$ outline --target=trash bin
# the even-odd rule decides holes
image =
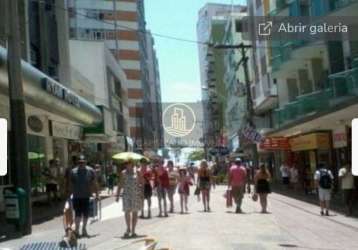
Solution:
[[[24,189],[20,188],[6,188],[4,190],[5,212],[5,216],[8,223],[14,224],[18,226],[24,225],[25,223],[25,214],[27,195]]]

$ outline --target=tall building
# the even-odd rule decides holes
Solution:
[[[273,130],[266,134],[268,141],[266,147],[273,147],[269,140],[278,142],[282,145],[289,145],[284,148],[276,148],[274,155],[274,160],[278,166],[283,162],[296,165],[301,173],[311,175],[317,168],[318,164],[322,163],[329,167],[335,175],[340,167],[350,161],[351,155],[351,121],[358,112],[357,84],[358,80],[358,44],[353,37],[353,29],[335,41],[277,40],[269,53],[269,64],[267,68],[271,70],[271,77],[277,86],[278,102],[278,108],[273,111]],[[276,0],[266,7],[269,16],[285,16],[289,17],[306,16],[314,17],[318,21],[322,18],[329,16],[349,17],[356,16],[358,12],[358,1],[327,0],[315,1],[282,1]],[[312,182],[305,184],[308,190],[314,187]],[[282,143],[286,140],[290,143]]]
[[[246,125],[248,111],[247,106],[246,82],[244,69],[242,65],[238,66],[242,59],[241,49],[227,49],[224,53],[224,75],[223,79],[226,93],[225,118],[225,130],[230,151],[234,154],[244,152],[245,144],[245,139],[240,132]],[[250,41],[244,40],[244,23],[247,13],[243,12],[237,13],[233,12],[227,22],[225,28],[225,34],[222,43],[225,44],[239,44],[243,43],[246,45],[250,45]],[[252,76],[252,69],[251,65],[252,57],[249,53],[248,58],[249,75]]]
[[[71,79],[67,17],[67,11],[64,7],[65,0],[58,0],[54,1],[19,1],[19,12],[22,60],[22,79],[25,104],[25,118],[28,147],[28,164],[31,174],[31,201],[46,200],[46,181],[43,177],[44,170],[52,159],[58,160],[59,164],[57,168],[61,177],[65,171],[65,168],[74,164],[69,156],[75,153],[81,153],[79,145],[85,136],[84,131],[87,127],[94,127],[101,123],[103,119],[101,111],[97,106],[72,88]],[[10,120],[12,112],[9,102],[8,79],[5,36],[0,33],[0,117]],[[8,174],[0,179],[0,211],[4,210],[3,193],[3,188],[16,184],[16,167],[12,163],[12,159],[10,154]],[[4,24],[4,15],[0,15],[0,23]],[[9,136],[12,131],[11,123],[9,129]],[[60,186],[62,192],[64,186]]]
[[[253,73],[250,77],[252,82],[251,87],[251,94],[254,107],[255,117],[254,121],[258,132],[264,134],[272,130],[274,124],[273,123],[274,109],[276,109],[278,104],[277,85],[277,78],[272,76],[271,53],[271,47],[272,43],[270,41],[258,40],[252,40],[252,49],[250,50],[251,62],[251,66],[253,70]],[[248,7],[248,15],[251,19],[252,23],[257,22],[258,18],[254,17],[268,16],[271,8],[274,1],[263,1],[247,1]],[[273,152],[269,150],[263,150],[259,148],[259,154],[263,162],[269,162],[270,167],[273,163]]]
[[[134,1],[130,0],[115,0],[111,1],[101,0],[69,0],[70,18],[70,37],[76,39],[105,41],[105,42],[122,66],[127,77],[128,83],[129,127],[130,135],[134,140],[140,150],[145,142],[144,137],[144,133],[151,128],[143,121],[143,102],[147,102],[149,99],[146,95],[148,88],[148,70],[146,64],[147,57],[146,52],[145,19],[144,4],[143,0]]]
[[[215,52],[208,47],[206,43],[212,42],[219,43],[222,41],[226,22],[232,12],[240,12],[245,9],[245,6],[237,5],[217,4],[209,3],[199,10],[197,25],[197,38],[200,43],[198,47],[202,94],[203,110],[203,136],[206,153],[209,147],[214,147],[222,141],[223,109],[223,104],[222,100],[225,99],[223,95],[223,82],[222,80],[223,70],[216,71],[214,70],[215,66],[220,68],[221,66],[216,59],[222,58],[220,54]],[[213,27],[217,32],[213,33]],[[220,93],[217,93],[218,89]]]
[[[150,31],[147,31],[147,57],[148,73],[148,77],[150,89],[150,107],[152,111],[150,116],[152,120],[150,124],[153,124],[153,131],[152,129],[153,138],[152,143],[153,141],[152,149],[158,149],[163,147],[164,143],[163,133],[162,116],[162,107],[161,90],[159,68],[158,60],[154,46],[155,44],[154,39]]]

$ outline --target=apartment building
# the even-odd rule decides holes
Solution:
[[[280,41],[272,48],[271,64],[272,78],[276,81],[278,92],[278,100],[279,106],[274,113],[274,130],[269,133],[269,137],[284,138],[289,141],[290,151],[281,151],[275,155],[278,161],[284,161],[298,165],[302,173],[314,173],[318,163],[326,163],[336,175],[338,168],[349,161],[351,156],[351,120],[356,117],[358,110],[357,88],[358,72],[358,43],[352,39],[352,32],[344,35],[335,41],[308,41],[304,40]],[[331,16],[332,17],[357,16],[358,10],[358,1],[329,0],[315,1],[271,1],[269,16],[313,16],[318,20],[323,17]]]
[[[151,141],[152,145],[149,146],[153,149],[158,149],[163,147],[164,145],[162,117],[162,105],[161,92],[160,77],[158,60],[154,46],[155,46],[155,42],[153,37],[150,31],[147,31],[147,57],[148,73],[148,77],[150,89],[150,102],[148,106],[152,112],[150,116],[152,120],[150,123],[154,125],[152,130],[153,136]]]
[[[152,125],[148,127],[145,121],[150,118],[143,118],[143,103],[150,99],[144,95],[149,88],[148,75],[148,70],[146,64],[147,57],[146,46],[144,1],[122,0],[107,1],[103,0],[97,0],[93,1],[85,0],[69,0],[70,20],[70,36],[72,39],[87,40],[97,40],[104,41],[108,47],[119,61],[127,77],[128,87],[129,127],[130,137],[133,138],[139,149],[143,149],[145,141],[144,133],[147,133]]]
[[[245,139],[243,137],[241,131],[246,125],[247,109],[246,81],[243,66],[238,64],[242,61],[241,50],[235,49],[227,49],[224,54],[224,83],[226,96],[225,115],[225,132],[227,136],[230,150],[233,154],[243,151]],[[233,44],[237,45],[243,43],[246,45],[250,45],[250,41],[244,40],[244,22],[247,15],[246,11],[237,13],[233,12],[228,20],[226,21],[225,32],[222,43],[225,44]],[[252,76],[252,66],[251,62],[252,58],[250,52],[248,61],[249,71],[249,75]]]
[[[205,148],[215,146],[222,140],[223,114],[223,107],[221,102],[219,105],[218,95],[216,92],[216,86],[221,86],[217,89],[223,90],[223,83],[222,79],[223,69],[221,71],[220,76],[215,77],[215,72],[213,69],[216,60],[215,55],[219,57],[219,54],[211,49],[204,43],[215,42],[219,43],[222,41],[224,28],[227,20],[232,12],[241,12],[246,7],[239,5],[233,5],[208,3],[200,9],[198,14],[197,29],[197,37],[199,42],[202,43],[198,45],[199,61],[202,91],[203,113],[203,127]],[[221,30],[221,37],[213,34],[212,30],[214,26],[216,30]],[[221,90],[221,100],[224,97]],[[221,82],[221,84],[216,84],[217,80]],[[221,67],[219,64],[215,64],[219,67]]]

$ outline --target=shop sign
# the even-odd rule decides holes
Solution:
[[[294,151],[300,151],[316,149],[329,149],[331,144],[330,143],[330,139],[328,133],[311,133],[313,134],[309,134],[292,138],[291,138],[289,142],[290,142],[291,150]]]
[[[44,127],[43,123],[39,117],[32,115],[33,116],[29,116],[27,120],[28,125],[31,130],[37,133],[41,133]]]
[[[42,88],[52,95],[66,102],[71,105],[78,107],[80,107],[80,102],[78,97],[60,85],[55,82],[51,82],[48,78],[43,78],[42,81]]]
[[[253,128],[248,126],[242,130],[242,134],[243,134],[245,138],[252,142],[257,143],[261,143],[264,139],[264,138],[258,131]]]
[[[290,144],[288,138],[284,137],[267,137],[269,138],[265,138],[259,145],[259,148],[263,150],[289,150],[290,148]]]
[[[339,148],[346,147],[347,145],[347,135],[346,128],[344,127],[339,127],[333,131],[333,147],[335,148]]]
[[[77,140],[81,139],[82,135],[82,128],[79,126],[77,126],[66,124],[53,121],[51,121],[51,127],[50,132],[51,136],[61,138],[69,139],[73,140]]]

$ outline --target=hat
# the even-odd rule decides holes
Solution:
[[[235,162],[241,162],[243,160],[239,157],[236,157],[235,160]]]
[[[79,158],[79,160],[77,161],[81,162],[85,162],[86,160],[84,155],[80,155]]]

